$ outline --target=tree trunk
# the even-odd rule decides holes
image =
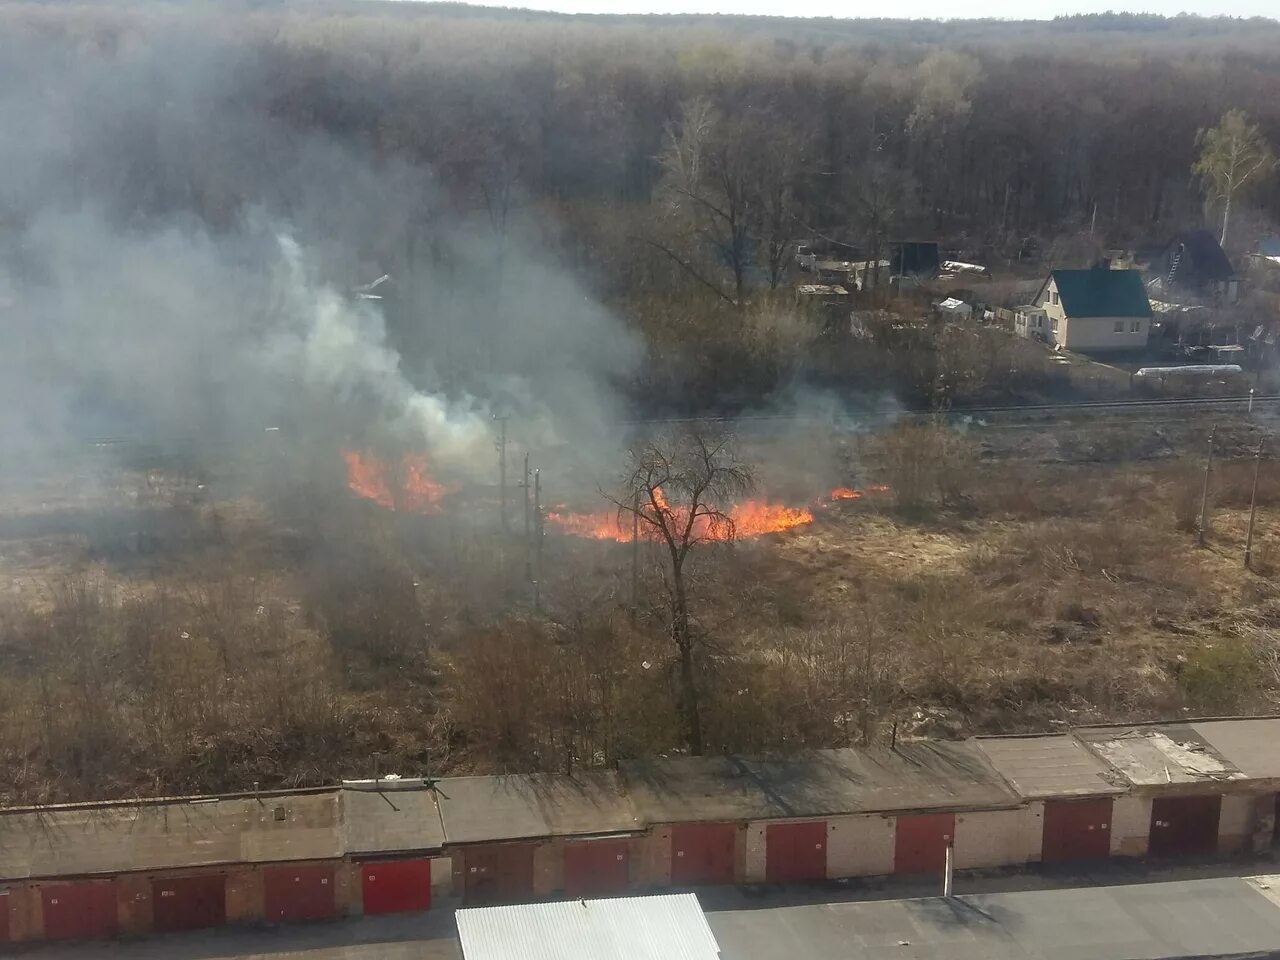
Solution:
[[[672,632],[680,657],[680,704],[685,723],[687,744],[691,755],[701,756],[704,751],[696,677],[696,666],[694,662],[686,591],[682,571],[679,565],[673,565],[674,598],[675,604]]]
[[[1230,213],[1231,211],[1231,193],[1227,191],[1226,195],[1224,207],[1220,244],[1225,248],[1227,240]]]

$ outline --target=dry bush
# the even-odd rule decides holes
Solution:
[[[1248,509],[1253,491],[1254,461],[1250,459],[1224,462],[1216,466],[1212,485],[1215,504],[1240,509]],[[1257,505],[1264,507],[1280,506],[1280,463],[1264,460],[1258,472]]]
[[[932,508],[953,506],[969,493],[974,475],[975,452],[971,443],[942,423],[925,425],[899,423],[867,444],[869,456],[877,463],[877,473],[891,488],[896,506],[906,512],[917,512]]]
[[[786,746],[829,746],[871,742],[881,721],[900,699],[906,665],[887,621],[870,602],[847,611],[847,615],[806,628],[762,632],[743,639],[743,653],[727,676],[722,676],[721,693],[713,711],[720,737],[727,749],[746,751],[773,749]]]
[[[671,665],[663,660],[670,642],[633,633],[622,620],[599,619],[559,627],[533,621],[507,621],[453,638],[454,653],[446,676],[445,707],[458,744],[457,763],[467,768],[508,771],[565,770],[669,750],[681,740],[674,707]]]

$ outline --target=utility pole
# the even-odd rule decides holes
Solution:
[[[531,558],[532,554],[531,537],[531,521],[530,498],[531,489],[529,459],[529,455],[527,451],[524,456],[522,481],[520,485],[522,489],[524,532],[524,546],[525,576],[526,582],[532,582],[532,573]]]
[[[535,612],[540,612],[540,582],[542,574],[542,557],[543,523],[540,494],[540,469],[534,469],[534,567],[535,573],[532,582],[534,606]]]
[[[1207,526],[1208,500],[1211,470],[1213,462],[1216,425],[1211,430],[1208,441],[1208,452],[1203,482],[1199,521],[1198,542],[1200,546],[1206,546]]]
[[[954,840],[949,837],[945,851],[944,872],[943,897],[948,898],[952,897],[953,887],[954,857]]]
[[[632,522],[631,569],[631,617],[634,623],[638,609],[638,575],[639,553],[639,520],[640,498],[638,491],[633,497]]]
[[[500,516],[501,528],[504,533],[509,531],[507,508],[507,483],[506,460],[507,436],[507,422],[510,418],[506,415],[502,416],[494,415],[493,419],[499,423],[500,429],[500,435],[497,445],[499,456],[500,482]]]
[[[1253,476],[1249,516],[1244,557],[1244,565],[1246,569],[1250,569],[1254,531],[1256,508],[1256,502],[1261,461],[1264,445],[1264,440],[1260,440],[1255,455],[1255,468]]]

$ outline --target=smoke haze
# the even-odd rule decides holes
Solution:
[[[268,425],[333,450],[341,443],[389,443],[427,452],[447,473],[492,478],[494,416],[511,416],[512,432],[529,444],[613,444],[609,423],[619,414],[614,387],[630,378],[640,351],[632,335],[550,259],[534,252],[537,239],[512,192],[499,221],[465,214],[437,187],[430,167],[387,161],[337,137],[298,134],[253,105],[266,78],[251,56],[202,39],[186,26],[108,53],[86,49],[69,58],[65,44],[2,51],[0,126],[25,134],[1,139],[0,311],[9,347],[0,354],[0,445],[8,452],[54,450],[98,437],[232,443],[259,439]]]

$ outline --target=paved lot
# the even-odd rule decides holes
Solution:
[[[1273,952],[1280,956],[1280,877],[1239,878],[1271,873],[1276,867],[1266,862],[1156,866],[1113,862],[1091,869],[981,872],[957,876],[955,901],[940,901],[937,879],[882,879],[778,887],[702,889],[697,892],[727,960],[876,960],[891,953],[895,960],[995,960],[1033,958],[1055,960],[1119,960],[1204,954]],[[429,914],[368,918],[266,929],[228,929],[117,942],[34,947],[21,952],[29,960],[324,960],[460,960],[451,911],[441,910]]]

